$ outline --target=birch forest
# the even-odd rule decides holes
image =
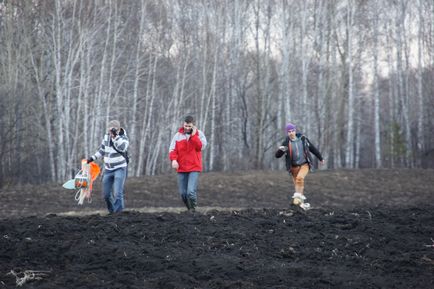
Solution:
[[[81,159],[96,153],[110,119],[119,119],[130,139],[129,176],[164,174],[171,171],[168,155],[170,140],[182,124],[185,115],[194,115],[199,129],[205,133],[209,144],[203,154],[205,171],[232,171],[258,169],[283,169],[284,163],[273,156],[286,134],[284,128],[287,122],[294,123],[319,149],[326,160],[325,169],[368,168],[434,167],[434,84],[434,5],[432,0],[306,0],[31,0],[1,0],[0,8],[0,185],[20,183],[63,182],[76,174]]]

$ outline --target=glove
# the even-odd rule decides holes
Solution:
[[[118,132],[117,132],[116,128],[112,128],[110,131],[111,133],[114,137],[117,136]]]
[[[119,133],[119,135],[124,135],[125,133],[123,128],[120,128]]]
[[[94,161],[93,157],[89,157],[87,160],[87,164],[88,164]]]

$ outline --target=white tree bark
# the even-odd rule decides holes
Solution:
[[[380,99],[378,67],[379,66],[378,59],[379,51],[379,10],[380,8],[375,1],[373,8],[373,45],[374,47],[372,52],[373,60],[373,87],[374,109],[374,123],[375,145],[375,167],[380,168],[383,166],[382,161],[382,150],[380,119],[380,111],[381,113],[380,104]]]
[[[131,111],[130,134],[131,140],[136,143],[137,137],[136,132],[138,124],[137,121],[137,110],[139,94],[139,81],[141,77],[141,72],[140,74],[142,63],[142,58],[141,54],[143,53],[142,48],[144,30],[146,11],[146,0],[141,0],[140,25],[139,32],[137,38],[135,58],[134,64],[135,64],[134,82],[132,96],[131,107],[132,111]],[[132,167],[134,172],[134,168],[138,165],[135,163]]]
[[[54,53],[53,54],[54,60],[53,60],[55,72],[55,84],[56,110],[55,114],[58,121],[55,127],[56,132],[58,148],[57,158],[55,159],[56,167],[56,180],[66,179],[65,162],[65,155],[64,140],[65,142],[64,134],[65,130],[64,129],[65,118],[64,109],[65,102],[64,97],[64,92],[62,82],[62,70],[63,66],[61,53],[63,44],[62,39],[63,34],[61,25],[62,21],[61,1],[55,1],[55,15],[53,15],[52,28],[52,45]]]
[[[419,156],[424,152],[425,148],[425,139],[424,126],[426,115],[425,117],[424,102],[423,79],[423,71],[424,65],[423,61],[424,43],[423,39],[424,35],[424,27],[423,6],[426,1],[420,0],[418,2],[419,29],[418,32],[418,49],[417,62],[418,66],[417,71],[417,90],[418,102],[417,135],[416,137],[417,141],[417,148],[419,152]],[[421,164],[421,158],[419,157],[417,158],[418,162],[417,165],[420,166]]]
[[[354,141],[353,143],[355,125],[354,127],[354,116],[355,112],[354,107],[353,75],[353,61],[352,57],[353,49],[353,33],[354,17],[355,9],[354,4],[352,0],[348,0],[347,13],[347,44],[347,63],[346,68],[348,71],[348,96],[347,119],[348,122],[347,127],[346,136],[345,159],[345,167],[349,168],[353,168],[354,164]]]

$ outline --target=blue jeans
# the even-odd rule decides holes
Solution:
[[[124,167],[113,170],[105,170],[103,178],[103,196],[106,203],[109,213],[117,212],[121,212],[124,208],[124,185],[126,177],[127,167]]]
[[[188,173],[181,172],[183,173],[178,173],[178,184],[179,192],[184,203],[187,207],[189,209],[191,208],[189,204],[190,203],[193,207],[194,208],[196,206],[197,202],[197,188],[199,176],[199,172],[186,172]]]

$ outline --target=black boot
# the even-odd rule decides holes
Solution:
[[[187,203],[188,201],[189,209],[190,211],[195,212],[196,206],[196,200],[188,198]]]
[[[186,206],[189,211],[190,209],[190,207],[189,202],[187,197],[182,196],[182,200],[185,205]]]

